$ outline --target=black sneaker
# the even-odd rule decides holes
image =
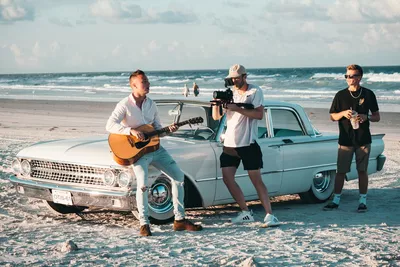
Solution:
[[[334,209],[338,209],[339,205],[333,202],[329,203],[328,205],[324,206],[323,210],[328,211],[330,211]]]
[[[357,212],[362,213],[367,211],[367,206],[365,204],[361,203],[360,203],[358,207]]]

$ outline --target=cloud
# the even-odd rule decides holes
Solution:
[[[36,42],[32,49],[32,56],[37,58],[40,57],[41,52],[41,48],[40,47],[39,42]]]
[[[325,20],[329,19],[326,8],[322,5],[320,1],[296,1],[292,0],[286,1],[283,0],[279,1],[275,0],[271,0],[267,2],[264,10],[263,17],[269,21],[284,20]]]
[[[114,0],[98,0],[89,7],[90,11],[93,16],[102,18],[110,22],[116,22],[127,19],[134,19],[142,17],[142,11],[140,6],[132,4],[127,4],[127,2],[122,2]]]
[[[76,20],[76,25],[91,25],[96,24],[96,23],[95,19],[91,18],[83,18]]]
[[[224,6],[234,8],[242,9],[244,8],[251,7],[251,4],[249,3],[237,1],[227,0],[229,1],[224,1]]]
[[[0,0],[0,23],[12,23],[17,21],[28,20],[33,20],[34,18],[34,12],[33,8],[28,5],[26,5],[24,1],[12,0]]]
[[[197,18],[194,14],[190,13],[185,13],[178,11],[172,10],[156,13],[144,20],[143,21],[143,22],[152,23],[156,23],[175,24],[183,24],[196,21],[198,19]]]
[[[50,43],[49,47],[51,52],[53,55],[57,54],[58,51],[60,51],[60,44],[56,41],[52,41],[54,42]]]
[[[350,1],[346,0],[326,1],[305,0],[301,1],[295,0],[270,0],[266,2],[264,11],[262,17],[272,23],[276,23],[276,21],[290,20],[321,21],[331,21],[337,23],[347,23],[351,22],[368,23],[397,23],[400,19],[400,5],[398,0],[384,0],[376,1],[354,0]]]
[[[342,0],[337,0],[334,5],[328,7],[328,16],[334,21],[338,23],[347,23],[351,22],[366,23],[397,23],[400,19],[400,6],[398,0],[391,0],[369,1],[354,0],[350,1]]]
[[[376,25],[370,25],[367,30],[364,34],[362,39],[364,44],[370,47],[377,47],[390,49],[391,46],[394,49],[400,49],[400,23],[396,24]]]
[[[220,17],[220,16],[217,17],[211,14],[207,17],[211,20],[211,25],[215,26],[219,28],[224,32],[226,33],[237,34],[244,34],[249,33],[248,28],[249,22],[246,18],[242,18],[240,24],[236,23],[231,23],[236,21],[235,17],[231,16]]]
[[[169,52],[173,52],[179,50],[180,43],[179,42],[179,41],[174,40],[173,42],[168,45],[168,50]]]
[[[56,18],[57,17],[53,18],[50,18],[49,21],[50,22],[56,25],[64,27],[71,27],[75,26],[66,18],[62,18],[64,19]]]
[[[18,58],[22,57],[22,53],[20,49],[16,44],[11,44],[13,45],[9,45],[11,46],[9,47],[14,56],[14,57]]]
[[[148,50],[151,51],[158,51],[160,50],[162,46],[158,44],[155,40],[153,40],[149,43],[148,48]]]
[[[111,51],[111,55],[114,56],[119,56],[121,51],[121,49],[123,46],[119,44]]]
[[[14,57],[14,59],[17,64],[18,65],[22,67],[32,66],[32,63],[29,58],[24,55],[18,45],[14,44],[10,44],[9,48],[12,53]]]
[[[332,51],[336,54],[344,54],[347,50],[348,52],[348,44],[340,41],[335,41],[333,42],[328,44],[329,49]]]
[[[148,10],[147,12],[137,5],[128,3],[127,1],[105,0],[98,0],[90,6],[90,12],[94,17],[101,18],[110,23],[120,23],[143,24],[153,24],[157,23],[172,24],[183,24],[198,21],[197,16],[191,12],[185,12],[173,9],[165,11]]]

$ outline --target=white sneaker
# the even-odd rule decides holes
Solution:
[[[269,227],[278,226],[281,224],[279,220],[273,215],[268,213],[265,217],[264,219],[264,223],[265,227]]]
[[[254,222],[254,218],[252,214],[252,211],[241,211],[236,217],[231,219],[231,222],[234,223],[243,223]]]

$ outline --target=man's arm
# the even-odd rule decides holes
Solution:
[[[372,122],[379,122],[380,120],[380,115],[379,111],[375,111],[377,112],[372,112],[371,116],[369,116],[369,120]]]
[[[350,110],[345,110],[338,113],[330,113],[330,119],[333,121],[337,121],[341,119],[343,117],[348,118],[346,119],[350,119],[352,115],[352,110],[348,109]]]
[[[366,120],[370,120],[372,122],[379,122],[380,120],[380,115],[379,111],[375,111],[377,112],[371,112],[373,113],[369,116],[365,114],[360,114],[358,115],[359,119],[360,122],[362,123],[366,121]]]
[[[222,115],[221,109],[222,109],[221,105],[213,105],[212,108],[212,118],[215,120],[220,120],[223,114]]]
[[[228,104],[227,107],[228,110],[234,111],[239,113],[252,119],[262,120],[264,113],[264,108],[262,105],[254,109],[245,109],[240,107],[235,104]]]
[[[111,133],[117,134],[130,135],[131,133],[131,129],[130,127],[126,127],[123,125],[121,123],[124,118],[126,113],[126,109],[123,105],[119,104],[118,103],[108,120],[106,126],[106,130]]]

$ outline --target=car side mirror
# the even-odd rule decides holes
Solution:
[[[169,110],[168,113],[169,116],[179,116],[181,115],[181,111],[178,109],[171,109],[173,110]]]

